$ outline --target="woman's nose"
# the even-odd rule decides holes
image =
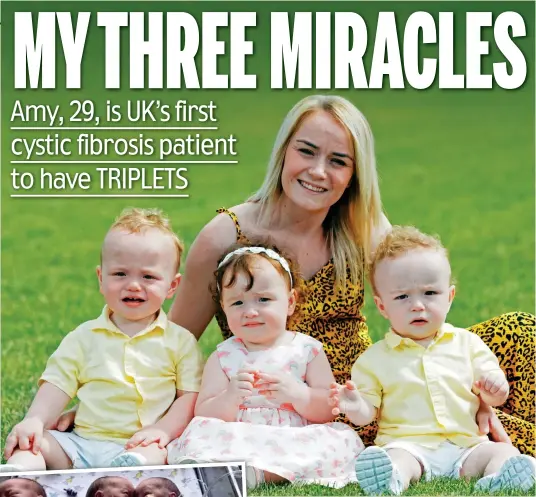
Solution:
[[[309,173],[313,179],[324,179],[326,176],[326,165],[325,160],[321,157],[319,157],[312,166],[309,171]]]

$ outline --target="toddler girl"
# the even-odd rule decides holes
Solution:
[[[195,410],[196,416],[181,437],[168,445],[168,464],[207,461],[246,461],[248,467],[246,478],[249,489],[264,481],[285,481],[311,483],[340,487],[355,479],[354,460],[363,448],[362,442],[351,428],[341,423],[326,423],[334,418],[328,403],[329,388],[333,375],[321,343],[311,337],[286,330],[287,320],[295,311],[300,280],[291,263],[275,250],[260,246],[238,248],[227,253],[219,263],[216,273],[215,298],[223,310],[234,336],[221,343],[210,357],[204,370],[201,389]]]

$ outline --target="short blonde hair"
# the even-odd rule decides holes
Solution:
[[[154,208],[147,209],[137,208],[127,208],[116,218],[109,231],[117,229],[123,230],[132,233],[140,233],[151,228],[156,229],[171,237],[176,248],[177,254],[177,270],[179,268],[182,254],[184,249],[184,245],[178,236],[173,230],[169,219],[165,216],[161,210]]]
[[[351,283],[356,284],[362,280],[365,266],[370,257],[371,235],[373,228],[379,224],[382,209],[377,175],[373,136],[369,125],[364,115],[350,102],[342,97],[329,95],[318,95],[305,97],[293,107],[284,119],[276,138],[265,178],[261,187],[248,201],[261,203],[261,215],[269,215],[270,206],[274,204],[282,194],[282,186],[281,179],[285,155],[290,141],[306,117],[317,111],[326,111],[347,130],[352,144],[355,161],[354,175],[350,184],[339,201],[331,207],[324,224],[327,240],[334,259],[336,287],[345,289],[347,278],[347,267]]]
[[[412,250],[423,249],[436,251],[441,253],[448,259],[448,252],[441,242],[438,236],[426,234],[412,226],[393,226],[391,231],[381,240],[376,249],[371,261],[368,274],[374,294],[377,295],[377,290],[375,284],[374,277],[377,266],[383,259],[394,259],[399,256],[407,253]]]

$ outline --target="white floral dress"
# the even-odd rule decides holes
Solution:
[[[168,464],[178,464],[182,458],[190,458],[206,461],[243,461],[257,468],[277,474],[292,482],[315,483],[339,488],[355,480],[355,459],[363,449],[363,444],[353,429],[342,423],[311,424],[295,410],[291,404],[280,404],[269,399],[254,390],[253,395],[246,399],[239,409],[236,422],[226,422],[216,418],[195,417],[180,438],[168,445]],[[230,379],[243,367],[251,367],[261,372],[270,373],[283,370],[288,372],[304,383],[308,363],[317,356],[322,347],[321,342],[301,333],[296,333],[294,339],[288,344],[261,351],[248,351],[240,339],[231,337],[217,346],[217,355],[223,370]]]

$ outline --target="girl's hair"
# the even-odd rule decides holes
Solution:
[[[293,319],[299,315],[299,302],[303,299],[305,291],[305,286],[297,265],[289,256],[285,254],[276,247],[268,243],[263,242],[261,243],[247,243],[249,244],[238,243],[231,246],[223,255],[218,263],[218,267],[214,273],[216,283],[211,286],[211,290],[214,300],[218,306],[220,312],[224,312],[221,303],[223,290],[233,286],[239,273],[245,274],[248,280],[247,291],[253,287],[255,278],[252,267],[255,261],[259,258],[263,258],[271,263],[278,272],[284,279],[288,286],[289,290],[293,288],[296,292],[296,307],[293,315]],[[234,254],[223,264],[220,263],[225,259],[227,255],[239,249],[248,247],[262,247],[266,249],[270,249],[286,260],[290,270],[290,275],[278,260],[272,258],[264,252],[257,253],[245,252]]]
[[[377,295],[377,291],[374,280],[375,272],[378,264],[385,259],[394,259],[413,250],[424,249],[436,251],[441,253],[448,259],[448,252],[441,242],[437,235],[429,235],[424,233],[412,226],[393,226],[391,231],[387,233],[377,246],[371,261],[369,268],[369,277],[374,294]]]
[[[290,141],[306,117],[317,111],[324,111],[328,113],[347,130],[352,143],[355,162],[355,173],[349,186],[336,204],[332,206],[324,223],[325,231],[334,262],[336,287],[344,289],[346,285],[348,266],[350,282],[355,284],[362,279],[365,265],[370,258],[371,233],[374,226],[378,225],[382,211],[376,166],[373,135],[365,116],[351,103],[342,97],[330,95],[326,96],[308,96],[296,104],[286,116],[280,128],[275,141],[264,182],[261,187],[248,201],[261,203],[261,216],[269,216],[270,209],[283,193],[281,179],[285,155]]]
[[[132,233],[139,233],[151,228],[157,229],[167,235],[169,235],[174,243],[177,253],[177,270],[179,268],[182,254],[184,249],[184,245],[178,236],[173,230],[169,219],[165,216],[161,210],[154,208],[150,209],[134,208],[127,208],[116,218],[109,230],[120,229]]]

